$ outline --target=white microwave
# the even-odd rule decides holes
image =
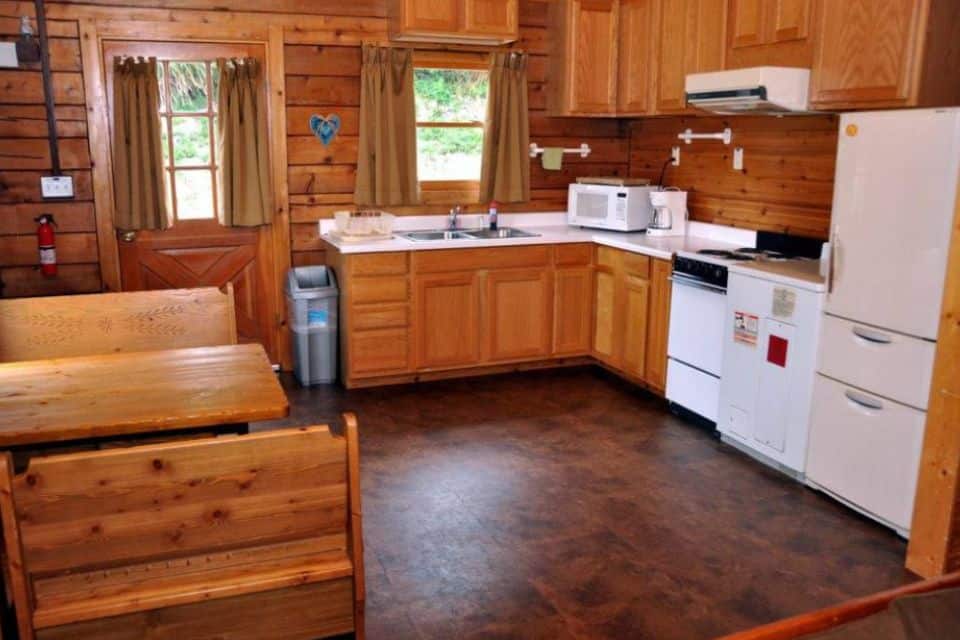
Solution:
[[[577,226],[597,228],[620,231],[641,231],[646,229],[652,221],[653,211],[649,193],[658,190],[658,186],[623,186],[574,183],[569,185],[568,196],[568,224]]]

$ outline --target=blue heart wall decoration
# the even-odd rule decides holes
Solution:
[[[339,116],[335,114],[331,114],[325,117],[317,114],[310,116],[309,126],[316,137],[326,146],[331,143],[338,133],[341,125],[341,120]]]

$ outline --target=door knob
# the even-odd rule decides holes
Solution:
[[[124,242],[130,243],[134,241],[136,237],[136,231],[129,230],[127,231],[122,231],[120,234],[120,239]]]

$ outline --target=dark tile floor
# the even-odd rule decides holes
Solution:
[[[368,598],[367,627],[370,640],[497,638],[654,638],[660,640],[710,638],[910,581],[902,565],[906,544],[888,531],[755,462],[668,413],[663,402],[594,368],[579,368],[356,391],[328,388],[300,389],[286,377],[292,407],[288,425],[335,421],[340,411],[355,410],[360,420]]]

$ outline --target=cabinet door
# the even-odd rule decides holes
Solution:
[[[845,0],[841,2],[824,2],[820,22],[819,44],[811,80],[811,101],[820,106],[894,106],[908,104],[915,78],[911,67],[919,54],[917,41],[921,31],[918,21],[927,3],[914,0]]]
[[[646,114],[650,108],[652,101],[650,96],[652,87],[652,57],[654,36],[654,21],[653,0],[621,0],[619,10],[619,36],[617,106],[619,114]]]
[[[464,7],[464,28],[469,35],[478,36],[502,36],[514,39],[518,38],[518,0],[465,0]]]
[[[622,356],[621,367],[623,371],[630,375],[640,378],[645,378],[648,335],[648,322],[650,291],[650,285],[648,281],[632,275],[625,275],[622,285],[622,296],[623,304],[618,308],[622,316],[620,323],[623,328],[622,333]]]
[[[558,269],[554,275],[553,340],[553,354],[558,355],[577,355],[586,354],[590,351],[593,316],[593,273],[590,267]]]
[[[686,111],[685,78],[687,74],[719,70],[723,68],[725,50],[726,0],[663,0],[660,8],[657,89],[657,111],[665,113]]]
[[[813,62],[813,41],[810,24],[821,0],[731,0],[728,21],[728,46],[726,68],[737,68],[768,65],[810,67]]]
[[[457,32],[459,28],[459,6],[463,0],[394,0],[402,3],[402,30],[417,32],[445,32],[450,33]]]
[[[488,357],[490,361],[510,360],[548,356],[550,351],[552,303],[551,299],[550,274],[547,269],[519,269],[515,270],[489,271],[486,276],[486,324],[484,333],[488,336]]]
[[[646,372],[645,377],[646,382],[657,390],[664,391],[666,383],[667,349],[669,326],[672,263],[668,260],[654,259],[652,263],[650,283],[650,305],[647,342]]]
[[[615,366],[617,362],[616,337],[616,324],[617,320],[615,311],[616,295],[616,278],[613,272],[609,271],[597,270],[595,278],[595,313],[593,346],[594,356],[603,361]]]
[[[458,366],[476,364],[480,359],[479,307],[479,278],[476,272],[416,276],[415,281],[415,291],[417,363],[418,368],[428,368]]]
[[[569,23],[570,34],[567,65],[570,112],[588,114],[614,114],[616,110],[617,46],[617,4],[615,0],[572,0],[572,13]]]

